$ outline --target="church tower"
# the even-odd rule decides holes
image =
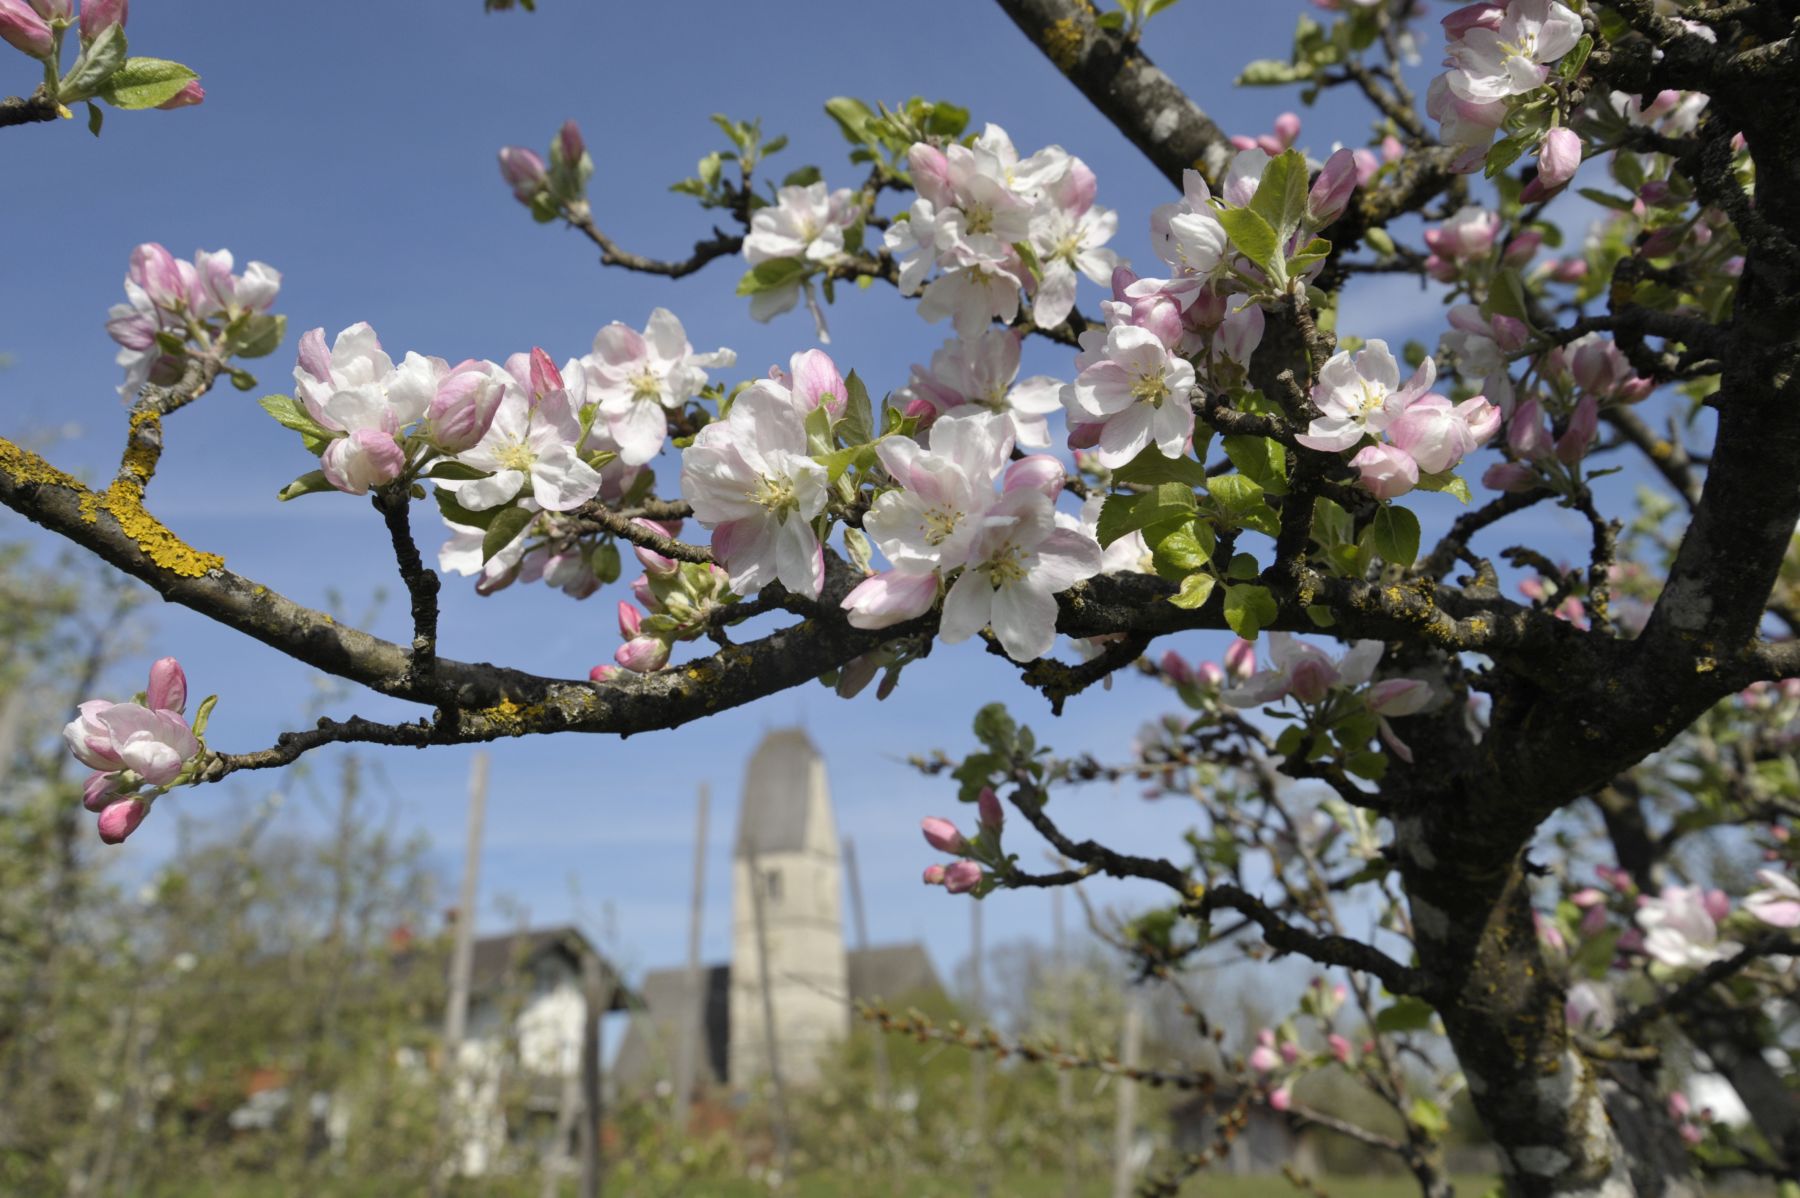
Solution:
[[[805,1084],[816,1079],[827,1046],[848,1034],[850,1020],[839,848],[824,761],[808,736],[800,728],[770,732],[754,752],[746,772],[733,859],[733,941],[729,1003],[729,1084],[743,1089],[767,1074],[771,1056],[767,1027],[773,1022],[776,1058],[784,1083]],[[762,964],[767,961],[772,1019],[764,1011]]]

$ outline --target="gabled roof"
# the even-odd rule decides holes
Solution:
[[[810,791],[814,769],[822,764],[821,754],[803,729],[791,728],[769,732],[757,747],[747,766],[739,812],[734,856],[794,851],[803,848],[807,839]]]
[[[473,946],[471,991],[475,996],[494,993],[545,957],[560,957],[578,974],[583,956],[591,955],[600,961],[602,984],[607,984],[610,994],[609,1010],[629,1010],[633,998],[617,973],[580,929],[571,924],[475,938]]]

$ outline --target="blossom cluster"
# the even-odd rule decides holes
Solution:
[[[958,336],[972,340],[996,317],[1011,323],[1019,313],[1021,288],[1033,295],[1032,321],[1043,329],[1059,325],[1073,308],[1078,272],[1104,286],[1118,258],[1106,245],[1116,230],[1117,214],[1095,205],[1096,178],[1081,160],[1052,145],[1022,160],[1005,130],[990,123],[971,145],[953,144],[941,149],[926,143],[914,144],[908,159],[918,199],[884,234],[886,247],[899,263],[901,292],[921,295],[919,313],[932,322],[950,316]],[[1023,259],[1018,247],[1029,246],[1032,261]]]
[[[230,250],[197,251],[192,261],[177,259],[159,243],[143,243],[133,249],[124,283],[126,302],[108,310],[107,332],[120,347],[116,360],[126,373],[118,392],[128,402],[136,399],[145,384],[170,385],[181,379],[189,354],[203,354],[222,362],[229,357],[258,357],[273,351],[282,338],[286,319],[268,314],[280,290],[281,272],[254,260],[239,274]]]
[[[928,817],[921,821],[921,831],[931,848],[958,858],[948,865],[933,863],[924,870],[922,880],[927,885],[942,886],[952,894],[974,893],[978,898],[995,884],[995,876],[982,867],[1003,868],[1008,863],[1000,843],[1004,827],[1004,811],[996,792],[990,787],[981,789],[977,801],[977,831],[973,838],[965,837],[952,821],[939,817]]]
[[[92,771],[83,788],[83,805],[98,816],[98,831],[104,843],[121,843],[142,823],[155,799],[172,787],[190,781],[205,755],[202,734],[215,699],[210,697],[201,704],[192,727],[185,717],[188,689],[186,675],[175,658],[166,656],[152,664],[146,691],[131,702],[117,703],[94,698],[80,703],[77,717],[64,727],[63,738],[73,756]]]
[[[1384,341],[1372,340],[1360,351],[1335,353],[1322,367],[1311,397],[1321,413],[1296,440],[1307,448],[1337,453],[1361,445],[1351,460],[1364,487],[1380,499],[1393,499],[1418,486],[1422,476],[1446,473],[1499,430],[1501,412],[1481,395],[1459,403],[1429,392],[1436,379],[1435,361],[1426,357],[1405,384],[1401,384],[1398,364]]]
[[[1223,702],[1237,708],[1253,708],[1289,699],[1308,717],[1308,728],[1331,729],[1344,749],[1354,751],[1368,738],[1343,717],[1359,709],[1373,719],[1381,739],[1402,761],[1411,762],[1412,750],[1400,739],[1389,719],[1418,714],[1432,705],[1435,696],[1430,684],[1420,679],[1397,677],[1370,684],[1385,647],[1379,640],[1356,640],[1340,660],[1283,632],[1271,632],[1269,639],[1270,668],[1253,673],[1222,693]],[[1282,746],[1285,753],[1304,742],[1305,730],[1292,728],[1294,744]]]

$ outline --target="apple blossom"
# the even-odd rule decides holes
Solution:
[[[1092,171],[1078,159],[1070,159],[1063,178],[1044,189],[1044,198],[1029,221],[1030,241],[1039,263],[1040,273],[1034,296],[1032,319],[1039,328],[1051,328],[1061,324],[1072,310],[1075,302],[1077,272],[1105,287],[1119,261],[1116,252],[1103,248],[1116,232],[1118,220],[1115,212],[1094,206],[1095,180]]]
[[[1757,876],[1765,888],[1747,894],[1744,903],[1745,909],[1753,916],[1770,926],[1789,929],[1800,927],[1800,887],[1793,878],[1773,870],[1757,870]]]
[[[1449,61],[1456,67],[1447,74],[1448,86],[1458,97],[1477,102],[1500,100],[1529,92],[1543,85],[1552,64],[1573,49],[1583,33],[1580,15],[1556,0],[1510,0],[1497,25],[1490,26],[1484,18],[1466,24],[1451,36],[1448,46]]]
[[[1541,146],[1538,165],[1537,181],[1545,191],[1553,192],[1565,186],[1572,180],[1582,160],[1583,147],[1581,137],[1564,125],[1547,131]]]
[[[542,157],[532,150],[524,147],[508,146],[498,152],[499,166],[503,177],[521,203],[529,205],[549,184],[548,172]]]
[[[1192,364],[1174,355],[1152,332],[1132,326],[1117,326],[1106,331],[1102,340],[1095,330],[1082,335],[1087,361],[1074,382],[1063,387],[1060,397],[1072,423],[1099,425],[1098,456],[1102,465],[1112,470],[1126,464],[1151,443],[1167,458],[1181,457],[1195,425],[1190,396],[1196,379]]]
[[[1327,160],[1314,183],[1308,197],[1305,214],[1307,223],[1311,228],[1320,229],[1332,224],[1344,212],[1359,182],[1358,162],[1355,153],[1346,149],[1339,149]]]
[[[586,403],[586,375],[580,360],[571,360],[559,373],[542,350],[509,356],[504,369],[489,367],[492,379],[504,390],[487,429],[476,444],[456,455],[456,460],[489,476],[469,481],[437,480],[437,484],[453,492],[459,504],[471,511],[485,511],[527,496],[547,512],[569,511],[594,498],[601,486],[601,475],[581,456],[582,431],[578,414]]]
[[[108,844],[120,844],[132,834],[149,812],[149,805],[142,797],[132,796],[113,801],[100,812],[97,826],[101,840]]]
[[[963,860],[952,863],[944,871],[944,886],[949,893],[956,894],[968,893],[976,889],[983,881],[984,875],[980,866],[973,861]]]
[[[453,455],[472,449],[486,434],[505,394],[505,384],[487,363],[467,359],[454,367],[434,362],[437,376],[436,389],[425,413],[423,431],[428,441],[441,452]]]
[[[927,817],[921,821],[921,829],[926,840],[934,848],[940,851],[956,855],[963,855],[969,851],[969,843],[952,822],[939,817]]]
[[[47,59],[54,50],[54,38],[48,22],[24,0],[0,0],[0,39],[33,58]]]
[[[1586,453],[1597,432],[1599,407],[1597,398],[1590,394],[1579,400],[1564,433],[1555,443],[1554,452],[1557,459],[1566,465],[1573,466],[1580,462]]]
[[[1675,969],[1699,968],[1737,952],[1741,946],[1733,942],[1720,940],[1716,917],[1708,910],[1707,897],[1700,887],[1664,886],[1659,897],[1641,897],[1635,920],[1644,933],[1643,950],[1660,963]]]
[[[969,548],[968,563],[945,597],[940,635],[947,644],[965,640],[990,623],[1004,650],[1016,661],[1030,661],[1047,653],[1056,639],[1057,593],[1100,572],[1102,556],[1097,542],[1081,533],[1056,526],[1051,502],[1038,490],[1019,489],[1002,496],[987,515]]]
[[[1385,649],[1381,640],[1357,640],[1341,659],[1334,660],[1322,650],[1280,631],[1270,633],[1269,644],[1272,667],[1243,679],[1223,693],[1222,698],[1230,707],[1247,708],[1261,706],[1290,696],[1305,704],[1317,704],[1334,688],[1357,688],[1368,682]]]
[[[654,309],[642,333],[616,321],[597,332],[591,353],[579,360],[587,375],[590,398],[597,402],[622,460],[628,465],[642,465],[657,456],[667,436],[667,416],[695,398],[707,384],[706,367],[734,365],[736,352],[722,348],[705,354],[695,354],[679,319],[669,309]]]
[[[1035,376],[1016,382],[1020,360],[1020,336],[1007,329],[988,329],[972,340],[952,339],[934,352],[929,372],[915,364],[909,384],[894,393],[905,414],[919,418],[923,424],[946,412],[955,413],[970,406],[1006,413],[1016,444],[1032,448],[1049,447],[1050,437],[1046,416],[1060,407],[1060,382],[1048,376]]]
[[[1351,448],[1368,435],[1380,434],[1407,406],[1430,390],[1436,378],[1435,363],[1428,356],[1403,387],[1400,382],[1399,368],[1385,341],[1375,338],[1354,354],[1344,350],[1334,354],[1322,367],[1312,393],[1313,402],[1322,412],[1296,440],[1303,446],[1325,452],[1337,452]]]
[[[1489,147],[1506,116],[1507,106],[1503,100],[1478,101],[1465,98],[1453,90],[1448,75],[1437,75],[1428,86],[1426,104],[1427,115],[1440,122],[1439,140],[1457,151],[1449,166],[1453,172],[1467,174],[1481,169]]]
[[[945,885],[947,869],[944,865],[935,863],[924,868],[922,879],[925,885],[940,886]]]
[[[180,716],[185,710],[187,695],[187,679],[178,661],[173,657],[164,657],[153,663],[151,668],[145,702],[153,710],[171,712]]]
[[[182,85],[178,91],[168,99],[155,106],[160,110],[173,110],[198,105],[204,102],[206,91],[198,79],[190,79]]]
[[[436,390],[435,372],[430,360],[411,352],[398,368],[382,349],[373,329],[365,321],[341,330],[328,354],[325,350],[322,328],[304,333],[294,374],[297,396],[313,419],[333,436],[320,455],[322,471],[334,487],[355,495],[396,479],[406,466],[406,453],[398,438],[403,429],[424,415]]]
[[[824,554],[811,522],[825,507],[827,471],[810,458],[801,409],[759,384],[740,395],[725,419],[706,426],[681,458],[681,490],[701,525],[713,530],[712,549],[729,574],[732,589],[747,596],[776,580],[795,594],[816,599],[824,582]]]
[[[1411,403],[1389,426],[1388,435],[1394,447],[1410,455],[1423,473],[1437,474],[1451,469],[1469,453],[1486,442],[1501,426],[1500,410],[1480,395],[1456,405],[1440,395],[1426,395]]]
[[[122,27],[126,24],[129,0],[82,0],[79,14],[80,36],[83,43],[90,43],[108,28],[116,25]]]

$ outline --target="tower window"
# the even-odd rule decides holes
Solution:
[[[764,875],[764,895],[770,901],[780,901],[782,895],[780,870],[771,869],[766,871]]]

